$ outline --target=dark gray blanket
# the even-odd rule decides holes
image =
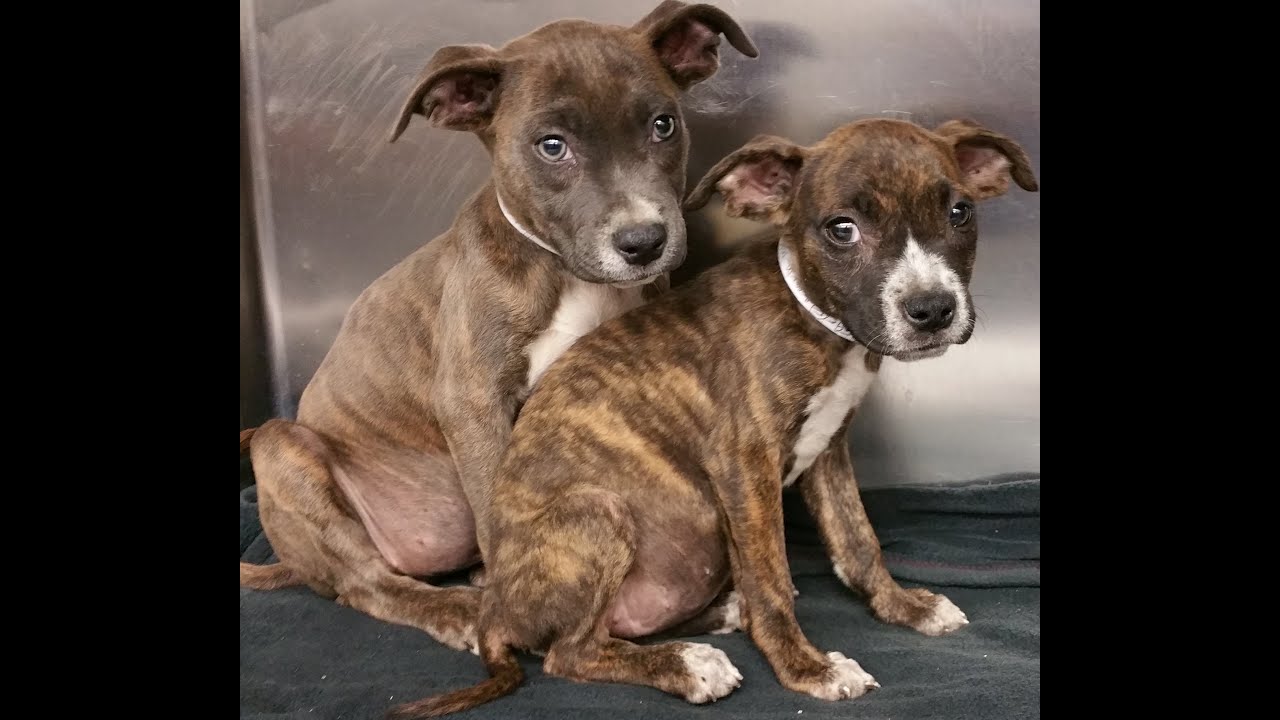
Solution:
[[[875,621],[864,604],[835,579],[817,533],[797,496],[787,493],[788,549],[798,591],[797,616],[808,637],[822,650],[838,650],[855,659],[884,686],[857,700],[832,704],[781,689],[767,664],[743,634],[699,638],[724,650],[745,677],[739,690],[712,705],[694,706],[652,689],[619,685],[579,684],[543,675],[537,657],[523,657],[527,680],[514,694],[458,716],[470,718],[754,718],[856,718],[860,720],[914,720],[922,717],[955,720],[1031,720],[1040,716],[1039,476],[1007,476],[961,486],[892,488],[864,492],[864,501],[881,540],[890,570],[907,586],[922,585],[947,595],[965,612],[972,623],[947,637],[932,638]],[[240,590],[240,702],[242,718],[379,719],[390,705],[475,683],[486,676],[478,657],[444,648],[419,631],[380,622],[297,588],[266,592]],[[252,562],[274,560],[258,522],[253,486],[241,493],[241,559]]]

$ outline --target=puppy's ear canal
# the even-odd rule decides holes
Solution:
[[[390,133],[389,142],[394,142],[403,132],[414,114],[421,114],[435,126],[454,130],[475,131],[486,128],[492,119],[497,100],[497,92],[504,65],[496,49],[486,45],[445,46],[436,52],[426,66],[404,104]]]
[[[954,156],[965,178],[966,183],[976,199],[983,200],[1003,194],[1008,190],[1010,176],[1023,190],[1038,191],[1038,182],[1030,166],[1030,159],[1021,146],[1010,138],[987,129],[971,120],[951,120],[938,127],[934,132],[952,145]]]
[[[719,54],[720,34],[724,35],[733,47],[746,56],[754,58],[758,56],[757,48],[735,20],[717,7],[707,4],[687,4],[678,0],[665,0],[661,4],[635,25],[633,30],[643,36],[654,50],[672,78],[681,89],[685,89],[712,76],[719,69]]]
[[[712,194],[718,191],[724,198],[726,213],[731,216],[769,222],[778,225],[784,224],[788,219],[798,182],[798,176],[808,153],[807,149],[782,138],[760,134],[742,147],[719,162],[704,176],[684,202],[685,210],[695,210],[704,206]]]

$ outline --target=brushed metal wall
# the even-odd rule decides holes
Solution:
[[[394,146],[384,140],[394,114],[426,60],[441,45],[480,42],[496,45],[552,20],[568,16],[629,25],[657,4],[657,0],[241,0],[242,129],[250,160],[242,186],[242,419],[245,423],[246,393],[271,391],[270,412],[292,418],[299,395],[328,349],[351,302],[370,281],[448,226],[461,203],[489,173],[486,153],[473,135],[429,128],[418,119]],[[757,133],[766,132],[812,143],[843,122],[870,116],[907,118],[930,126],[955,117],[969,117],[1020,140],[1040,173],[1040,17],[1038,0],[719,0],[718,5],[737,17],[762,51],[759,60],[744,59],[725,44],[721,73],[692,91],[684,105],[692,140],[689,168],[690,187],[712,164]],[[1016,189],[980,207],[981,239],[972,290],[980,318],[974,338],[941,358],[907,365],[889,360],[851,433],[856,469],[863,486],[953,481],[1040,468],[1040,246],[1039,196]],[[689,218],[691,251],[677,280],[712,263],[763,228],[724,216],[717,201]],[[261,329],[245,319],[246,275],[261,282],[247,292],[248,302],[260,304]]]

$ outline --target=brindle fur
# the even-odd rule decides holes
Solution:
[[[698,673],[679,659],[687,643],[631,644],[613,632],[619,608],[634,594],[662,590],[670,600],[664,615],[646,618],[658,631],[695,615],[731,582],[742,597],[743,625],[786,688],[828,699],[854,697],[877,685],[866,673],[850,673],[847,659],[820,651],[807,640],[796,620],[783,534],[782,489],[811,397],[832,383],[846,358],[864,350],[828,330],[800,306],[779,272],[778,241],[789,244],[803,284],[824,311],[842,319],[854,336],[872,338],[884,322],[867,299],[912,234],[968,281],[976,249],[976,229],[948,225],[948,209],[959,199],[989,198],[1007,173],[1028,190],[1038,189],[1025,155],[1015,142],[967,122],[949,122],[933,132],[902,121],[870,120],[844,126],[813,147],[801,148],[779,138],[760,137],[713,169],[686,203],[696,208],[718,187],[730,209],[779,224],[781,240],[757,244],[651,304],[600,326],[564,354],[523,409],[493,486],[504,502],[491,513],[493,550],[480,618],[481,655],[493,678],[479,686],[400,706],[395,717],[424,717],[462,710],[514,690],[521,677],[512,649],[546,652],[545,671],[571,679],[644,684],[701,703]],[[851,408],[827,447],[798,480],[842,580],[865,597],[877,618],[936,635],[967,622],[958,610],[943,624],[934,612],[955,606],[924,589],[905,590],[889,575],[857,491],[845,438]],[[821,234],[828,217],[854,206],[864,239],[854,247],[836,248]],[[873,342],[858,365],[874,373],[888,349]],[[847,688],[848,677],[860,678],[865,686]]]

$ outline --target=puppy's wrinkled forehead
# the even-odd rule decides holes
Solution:
[[[810,215],[852,208],[878,222],[931,218],[939,223],[945,216],[937,212],[952,201],[953,194],[961,187],[961,175],[950,148],[941,139],[914,125],[888,120],[869,120],[846,126],[815,147],[817,162],[806,168],[808,177],[802,182],[805,204]]]
[[[678,101],[680,92],[651,50],[624,28],[616,28],[579,21],[561,21],[547,26],[508,45],[503,51],[510,61],[510,82],[517,95],[509,101],[526,121],[533,117],[571,127],[582,124],[586,118],[598,124],[604,117],[634,122],[633,115],[667,110]]]

